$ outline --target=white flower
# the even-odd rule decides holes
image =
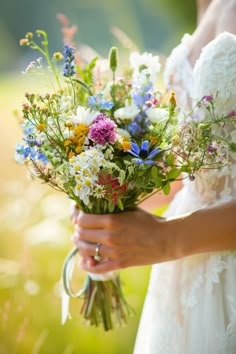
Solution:
[[[34,61],[30,62],[24,72],[23,70],[22,73],[23,75],[28,74],[32,72],[42,68],[41,61],[42,63],[42,59],[41,57],[37,59],[35,60],[37,61]]]
[[[140,73],[140,68],[144,68],[149,70],[151,80],[154,84],[156,82],[159,71],[160,71],[161,65],[159,61],[159,56],[154,56],[150,53],[145,52],[142,54],[137,53],[139,52],[132,52],[130,56],[130,61],[132,69],[133,67],[134,72],[134,76],[135,76]]]
[[[133,120],[135,117],[140,111],[140,110],[135,104],[131,104],[133,105],[123,107],[116,110],[114,113],[115,118],[119,118],[121,120]]]
[[[148,117],[153,124],[160,122],[166,121],[168,119],[169,115],[168,111],[166,109],[162,108],[160,108],[150,107],[147,111],[146,109],[146,113]]]
[[[63,96],[61,97],[60,108],[59,107],[60,111],[66,110],[67,109],[71,106],[72,102],[72,100],[71,96]]]
[[[73,117],[72,120],[75,124],[84,124],[88,126],[93,122],[100,113],[101,112],[96,111],[92,111],[89,109],[87,109],[82,106],[78,106],[76,112],[76,116]]]
[[[91,149],[84,152],[78,155],[70,160],[70,169],[71,175],[75,176],[76,185],[74,191],[75,195],[79,197],[85,204],[85,205],[89,205],[89,196],[94,195],[94,189],[96,188],[98,179],[98,175],[101,167],[103,167],[107,164],[103,153],[95,148],[91,148]]]
[[[117,127],[118,139],[119,141],[121,138],[121,141],[126,140],[130,141],[131,139],[131,137],[128,131],[124,129],[118,128]]]

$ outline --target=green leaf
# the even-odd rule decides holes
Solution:
[[[108,209],[109,213],[113,213],[115,208],[113,200],[109,200],[108,205]]]
[[[121,211],[125,210],[124,209],[124,208],[121,198],[118,197],[118,206]]]
[[[171,166],[175,163],[174,162],[175,159],[173,154],[169,154],[166,159],[166,161],[170,167]]]
[[[170,184],[167,180],[166,182],[163,186],[162,189],[164,194],[167,195],[170,193],[171,187],[170,189]]]
[[[93,70],[96,65],[96,63],[98,59],[98,57],[96,57],[92,59],[88,66],[88,68],[90,71]]]
[[[156,166],[152,166],[151,170],[151,174],[154,181],[155,181],[155,180],[158,176],[158,170]]]
[[[172,180],[173,181],[177,179],[180,174],[181,174],[182,171],[183,170],[174,168],[170,170],[167,174],[167,178],[168,180]]]

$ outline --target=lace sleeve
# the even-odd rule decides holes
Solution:
[[[194,79],[194,87],[193,94],[195,99],[197,100],[201,98],[205,95],[209,95],[218,96],[215,102],[216,114],[227,114],[233,111],[236,111],[236,36],[227,32],[224,32],[204,47],[198,60],[195,66],[193,75]]]
[[[188,59],[189,51],[189,44],[191,40],[191,35],[185,34],[182,39],[180,44],[175,48],[172,51],[166,62],[164,74],[164,81],[167,88],[175,91],[178,104],[188,110],[191,106],[190,97],[192,96],[193,78],[193,71]]]

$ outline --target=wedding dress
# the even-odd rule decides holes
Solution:
[[[153,265],[149,287],[140,324],[134,352],[136,354],[236,354],[236,251],[229,252],[207,253],[187,257],[174,261]],[[216,109],[218,113],[228,113],[236,109],[236,36],[225,32],[220,35],[204,47],[194,68],[192,68],[188,60],[189,51],[188,46],[191,36],[185,35],[180,45],[174,49],[167,62],[165,76],[172,89],[175,89],[178,100],[183,106],[188,107],[191,96],[198,100],[205,95],[219,94],[216,103]],[[195,182],[185,179],[183,188],[177,193],[168,210],[166,216],[176,216],[211,205],[229,200],[236,197],[236,153],[230,153],[232,165],[219,170],[209,170],[197,174]],[[225,136],[230,136],[236,143],[236,125],[228,131],[224,131]]]

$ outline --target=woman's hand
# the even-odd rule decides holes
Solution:
[[[174,258],[171,253],[174,249],[174,235],[169,235],[172,237],[166,237],[162,231],[166,219],[155,216],[140,209],[130,212],[124,212],[117,214],[108,214],[102,215],[86,214],[80,211],[77,218],[77,223],[73,240],[77,247],[82,258],[81,267],[88,272],[97,273],[102,273],[132,266],[152,264]],[[94,260],[95,251],[97,244],[101,244],[99,248],[99,253],[102,258],[99,262]]]

